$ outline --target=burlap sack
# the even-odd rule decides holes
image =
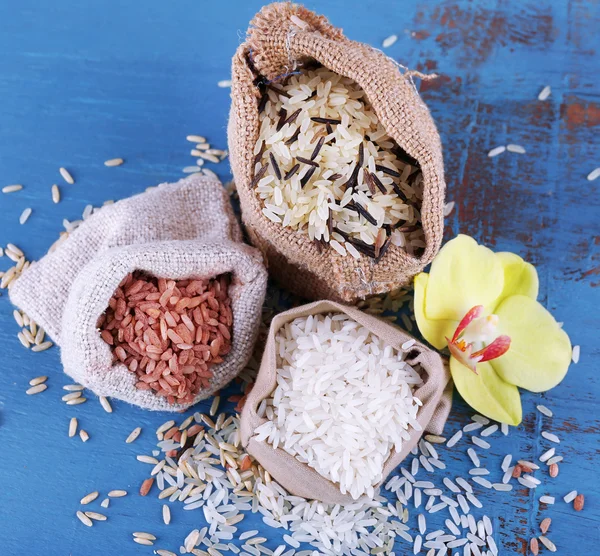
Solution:
[[[227,383],[241,371],[250,357],[257,334],[266,287],[267,275],[259,252],[241,242],[241,233],[232,211],[227,193],[216,179],[203,176],[194,176],[172,184],[163,184],[149,191],[104,207],[83,222],[66,240],[23,273],[10,289],[11,301],[42,326],[60,347],[64,372],[99,395],[111,396],[151,410],[180,411],[184,405],[174,405],[148,391],[135,389],[136,376],[119,363],[113,366],[110,348],[100,337],[97,327],[98,318],[106,310],[110,297],[125,276],[135,270],[142,270],[158,277],[181,279],[193,277],[208,278],[224,273],[233,274],[229,291],[233,315],[232,349],[222,363],[211,368],[214,374],[209,389],[199,392],[193,403],[207,397]]]
[[[292,494],[333,504],[352,502],[351,496],[342,494],[337,485],[280,448],[275,449],[267,443],[255,440],[254,431],[267,420],[257,415],[257,410],[262,400],[270,396],[276,387],[276,352],[275,335],[282,326],[298,317],[331,312],[344,313],[397,349],[412,336],[390,323],[352,307],[329,301],[318,301],[279,314],[273,318],[256,382],[247,397],[241,417],[241,441],[246,450],[283,486]],[[435,434],[441,434],[450,410],[452,398],[449,373],[438,354],[417,341],[410,349],[406,360],[412,365],[420,365],[424,382],[413,394],[424,403],[416,416],[423,430]],[[384,480],[391,471],[401,463],[423,434],[410,428],[410,441],[404,443],[401,453],[392,452],[384,466],[383,474]]]
[[[243,221],[252,242],[267,256],[270,274],[288,289],[307,299],[334,299],[349,303],[373,294],[389,291],[406,284],[431,261],[440,247],[443,231],[444,178],[442,152],[439,135],[428,110],[421,100],[409,76],[403,75],[397,64],[381,52],[364,44],[349,40],[324,18],[300,6],[289,3],[274,3],[263,8],[251,22],[246,41],[238,48],[232,63],[232,101],[228,131],[231,164],[241,204]],[[391,137],[410,155],[419,161],[423,173],[424,195],[421,211],[426,247],[422,256],[417,258],[392,245],[378,265],[366,256],[357,261],[351,257],[342,257],[329,247],[321,252],[305,233],[284,227],[267,219],[261,212],[261,200],[251,188],[253,176],[253,149],[259,136],[258,104],[261,94],[256,84],[260,81],[274,81],[310,61],[316,61],[329,69],[354,80],[365,90],[378,117]],[[304,21],[308,29],[302,29],[289,18],[294,15]]]

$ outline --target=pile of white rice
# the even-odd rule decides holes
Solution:
[[[271,397],[263,400],[257,412],[269,420],[256,429],[256,439],[281,448],[338,485],[342,493],[349,493],[355,500],[364,494],[374,497],[374,488],[382,479],[383,467],[392,450],[400,451],[404,441],[409,440],[409,426],[421,430],[416,418],[421,403],[413,394],[413,389],[422,383],[421,375],[403,359],[404,354],[387,345],[379,338],[343,313],[298,318],[284,326],[276,335],[277,363],[277,386]]]
[[[349,254],[357,258],[363,254],[379,260],[391,242],[412,254],[425,247],[418,208],[422,197],[422,175],[416,161],[409,156],[386,134],[364,92],[355,82],[323,68],[291,75],[283,85],[272,85],[267,88],[260,114],[261,128],[254,152],[256,157],[254,186],[264,205],[263,214],[269,219],[286,227],[304,231],[312,239],[328,244],[343,256]]]

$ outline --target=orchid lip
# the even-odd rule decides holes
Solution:
[[[511,340],[509,336],[503,335],[498,336],[490,343],[478,350],[474,352],[474,342],[464,341],[468,331],[467,329],[471,326],[474,337],[486,340],[490,333],[494,331],[498,322],[498,317],[495,315],[488,316],[483,323],[477,322],[482,316],[484,308],[481,304],[470,309],[461,320],[458,325],[452,339],[446,338],[451,355],[476,374],[478,374],[476,368],[477,363],[493,360],[503,355],[510,348]]]

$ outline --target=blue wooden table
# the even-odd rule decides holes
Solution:
[[[600,383],[597,366],[600,334],[600,181],[588,182],[585,175],[600,164],[600,82],[597,59],[600,6],[592,1],[517,2],[447,0],[389,2],[334,0],[307,3],[343,28],[350,38],[378,45],[393,32],[400,38],[387,52],[406,66],[442,75],[438,80],[422,84],[421,90],[439,126],[445,149],[448,198],[457,204],[447,221],[447,238],[462,231],[499,250],[512,250],[538,266],[541,298],[581,348],[581,359],[559,387],[545,395],[524,394],[524,423],[505,437],[495,439],[487,457],[496,474],[504,453],[535,460],[549,444],[538,435],[543,426],[563,438],[558,451],[565,459],[555,480],[543,473],[543,483],[535,492],[520,488],[510,493],[482,492],[486,512],[493,520],[502,554],[523,554],[542,517],[553,517],[550,535],[563,555],[600,553],[599,409]],[[181,168],[191,163],[186,134],[205,134],[216,148],[225,148],[229,97],[216,83],[229,77],[230,60],[252,16],[260,7],[258,0],[208,3],[189,0],[132,2],[25,1],[0,3],[0,185],[24,184],[22,192],[0,195],[0,244],[16,243],[30,259],[39,259],[59,234],[62,218],[77,219],[86,205],[126,197],[156,183],[180,178]],[[37,355],[21,347],[6,292],[0,298],[0,342],[3,349],[0,403],[0,555],[69,555],[78,556],[150,554],[153,549],[133,544],[130,532],[149,529],[159,537],[158,546],[176,551],[189,531],[203,524],[202,511],[188,512],[172,503],[173,524],[163,525],[157,496],[140,497],[136,492],[147,471],[134,454],[150,452],[155,442],[153,430],[168,417],[113,401],[114,413],[104,413],[94,396],[83,406],[66,406],[60,399],[70,379],[62,373],[57,348]],[[126,488],[131,495],[112,501],[108,521],[87,529],[74,517],[81,497],[89,491]],[[463,443],[447,453],[448,476],[464,475],[470,467]],[[457,396],[447,434],[466,424],[471,413]],[[573,488],[586,494],[586,510],[577,514],[561,497]],[[91,437],[87,444],[67,436],[68,420],[75,415]],[[31,397],[24,395],[32,376],[49,375],[47,392]],[[511,143],[523,145],[528,153],[486,157],[490,148]],[[258,519],[245,520],[244,528],[259,527],[274,548],[281,534],[264,526]],[[64,185],[57,172],[60,165],[71,169],[77,183]],[[50,201],[50,186],[60,182],[63,200],[57,206]],[[543,494],[557,496],[557,504],[542,511],[538,499]],[[138,425],[144,429],[136,444],[124,444],[128,433]],[[534,410],[541,401],[555,412],[550,422]],[[118,156],[127,160],[121,168],[105,168],[102,161]],[[541,103],[536,97],[544,85],[552,86],[551,98]],[[17,222],[25,206],[34,210],[25,226]],[[226,163],[214,168],[225,181],[230,178]],[[409,545],[398,543],[397,554],[412,553]],[[6,269],[11,261],[0,258],[0,269]]]

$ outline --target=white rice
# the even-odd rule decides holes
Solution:
[[[571,491],[563,497],[564,502],[569,503],[570,503],[575,499],[578,494],[578,491],[576,490],[572,490],[574,491]]]
[[[487,442],[476,436],[472,436],[472,442],[479,447],[483,448],[484,449],[488,449],[492,446]]]
[[[387,48],[391,46],[398,40],[398,36],[394,34],[390,36],[389,36],[382,42],[382,46],[383,48]]]
[[[450,448],[454,446],[462,437],[463,433],[462,430],[460,430],[452,436],[448,441],[447,443],[447,447]]]
[[[540,456],[539,461],[543,462],[547,462],[554,454],[555,452],[555,448],[551,448],[545,452]]]
[[[452,202],[449,202],[444,205],[443,214],[445,217],[449,216],[452,212],[455,206],[455,202],[454,201],[450,201]]]
[[[551,92],[551,87],[547,84],[540,92],[538,96],[538,100],[543,101],[545,101],[550,96]]]
[[[492,149],[488,152],[488,157],[494,157],[499,155],[505,152],[506,150],[506,146],[499,146]]]
[[[526,152],[525,148],[520,145],[514,144],[508,144],[505,149],[509,152],[521,154],[525,154]]]
[[[545,406],[540,404],[541,405],[537,405],[537,410],[544,415],[548,417],[552,417],[553,416],[553,412]]]
[[[544,495],[546,496],[541,496],[539,500],[541,504],[542,503],[551,505],[555,503],[555,497]]]
[[[329,314],[298,318],[282,327],[275,337],[277,357],[277,388],[259,409],[259,415],[269,419],[255,430],[255,439],[282,449],[338,485],[342,493],[349,493],[355,500],[366,493],[371,498],[374,494],[374,486],[381,481],[384,463],[393,448],[398,452],[409,438],[409,427],[419,427],[416,417],[419,407],[413,398],[413,388],[422,383],[419,373],[404,361],[404,353],[394,349],[344,314]],[[424,467],[434,470],[422,455],[420,460]]]
[[[575,345],[572,349],[572,361],[575,365],[579,362],[580,356],[580,347],[579,345]]]
[[[546,431],[542,431],[541,433],[542,437],[543,437],[548,440],[555,443],[560,443],[560,440],[558,436],[552,433]]]
[[[598,167],[588,174],[587,179],[589,181],[593,181],[599,177],[600,177],[600,167]]]
[[[551,458],[546,462],[548,466],[555,464],[553,463],[558,463],[564,460],[563,456],[555,456]]]
[[[476,453],[472,448],[468,448],[467,453],[473,463],[476,467],[480,467],[480,461]]]

